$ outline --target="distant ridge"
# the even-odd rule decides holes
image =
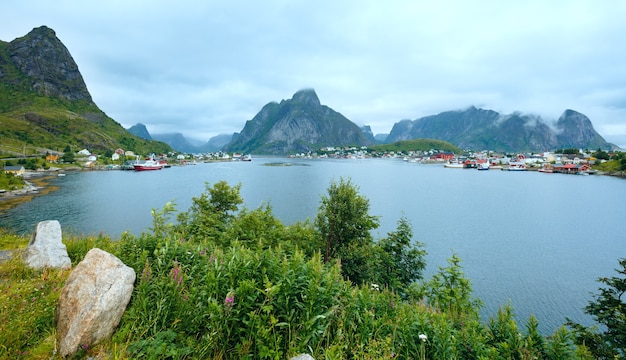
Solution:
[[[224,146],[232,140],[233,135],[223,134],[217,135],[213,137],[206,142],[201,144],[197,142],[193,143],[181,133],[172,133],[150,134],[146,126],[142,123],[138,123],[127,129],[130,133],[147,140],[157,140],[167,144],[177,151],[188,153],[196,153],[217,152],[222,150]]]
[[[595,131],[591,122],[586,116],[573,110],[565,110],[556,123],[549,125],[540,116],[517,113],[505,115],[494,111],[472,107],[464,110],[443,112],[439,114],[425,117],[414,120],[403,120],[395,124],[386,140],[387,143],[418,138],[431,138],[449,142],[463,149],[478,150],[490,150],[507,152],[526,151],[542,152],[546,150],[562,148],[603,149],[615,149],[616,146],[607,142]]]

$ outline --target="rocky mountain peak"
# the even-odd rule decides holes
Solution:
[[[282,154],[306,152],[326,146],[356,146],[369,145],[373,143],[373,139],[368,139],[359,127],[339,113],[328,107],[321,104],[317,95],[313,89],[304,89],[295,93],[292,99],[284,100],[279,103],[273,102],[266,104],[252,120],[247,121],[242,131],[225,147],[225,151],[232,151],[261,154]]]
[[[68,50],[57,37],[55,31],[45,26],[42,26],[34,29],[25,36],[14,40],[10,42],[9,52],[11,61],[26,79],[26,85],[32,90],[42,95],[58,97],[68,100],[85,100],[92,104],[92,100],[78,67]]]
[[[132,134],[146,140],[152,140],[152,138],[145,125],[141,123],[137,123],[126,130],[128,131]]]
[[[314,89],[303,89],[298,91],[294,94],[292,98],[292,102],[297,103],[301,103],[310,106],[321,106],[320,101]]]

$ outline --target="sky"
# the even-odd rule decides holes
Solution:
[[[515,112],[539,115],[548,123],[555,121],[568,108],[588,115],[596,131],[610,142],[626,149],[626,0],[510,0],[371,1],[367,0],[248,0],[111,0],[107,1],[61,0],[5,0],[0,15],[0,41],[11,41],[44,24],[53,29],[75,59],[95,103],[107,114],[126,128],[143,122],[151,134],[179,132],[192,139],[207,141],[212,135],[238,133],[268,102],[290,99],[296,91],[313,87],[321,102],[359,125],[370,125],[374,133],[389,133],[396,122],[474,106],[509,114]]]

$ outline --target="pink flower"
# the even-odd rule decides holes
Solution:
[[[179,286],[180,286],[183,278],[183,274],[178,264],[176,264],[172,269],[170,273],[170,274],[172,278],[177,284]]]
[[[229,292],[229,293],[226,297],[224,301],[224,305],[228,307],[232,307],[234,304],[234,294],[231,292]]]

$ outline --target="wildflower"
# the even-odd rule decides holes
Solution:
[[[152,271],[149,263],[147,259],[143,269],[141,279],[142,277],[142,281],[147,281],[151,276]]]
[[[425,342],[427,339],[427,335],[423,334],[419,334],[419,339],[423,342]]]
[[[374,283],[372,283],[371,286],[372,290],[380,291],[378,290],[380,290],[379,285],[378,285]]]
[[[234,294],[231,292],[229,292],[224,301],[224,305],[228,307],[232,307],[234,304]]]
[[[179,267],[177,263],[172,269],[170,273],[170,276],[171,274],[173,280],[180,286],[181,282],[182,282],[183,276],[182,272]]]

